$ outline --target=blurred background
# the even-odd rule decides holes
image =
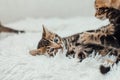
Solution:
[[[80,16],[88,17],[89,16],[94,16],[94,0],[0,0],[0,21],[3,23],[8,23],[19,20],[30,17],[31,18],[49,18],[53,17],[62,18],[68,18]]]

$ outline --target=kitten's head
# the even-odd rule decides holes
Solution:
[[[111,8],[106,7],[103,7],[99,8],[96,10],[95,17],[99,19],[104,20],[108,18],[108,14]]]
[[[45,55],[46,53],[50,56],[54,56],[58,51],[58,49],[63,49],[63,45],[62,38],[55,33],[54,33],[50,31],[46,28],[43,26],[43,30],[42,37],[39,43],[38,44],[37,50],[36,53],[32,53],[35,54],[41,54]]]
[[[106,14],[104,9],[101,8],[106,7],[111,7],[111,0],[95,0],[95,6],[94,4],[96,12],[95,13],[95,17],[97,17],[97,18],[102,20],[106,19]]]

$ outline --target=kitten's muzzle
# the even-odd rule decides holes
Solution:
[[[61,49],[63,47],[60,45],[58,45],[54,48],[57,49]]]

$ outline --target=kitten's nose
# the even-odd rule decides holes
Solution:
[[[58,49],[63,48],[61,47],[63,46],[59,45],[55,47],[57,48],[55,49]]]
[[[61,44],[51,43],[51,45],[50,46],[56,49],[58,49],[62,48]]]
[[[38,50],[32,50],[28,52],[33,56],[36,56],[38,52],[36,51]]]

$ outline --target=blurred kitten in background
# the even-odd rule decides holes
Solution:
[[[0,34],[1,32],[10,33],[24,33],[26,31],[21,30],[17,30],[10,28],[6,27],[0,23]]]

